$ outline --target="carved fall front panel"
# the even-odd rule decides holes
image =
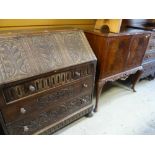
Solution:
[[[5,36],[0,38],[0,83],[9,82],[18,80],[37,75],[52,71],[58,69],[90,61],[96,59],[84,35],[82,31],[66,31],[58,32],[54,32],[42,33],[37,34],[25,35],[21,37],[18,33],[17,37],[16,35],[7,37]]]

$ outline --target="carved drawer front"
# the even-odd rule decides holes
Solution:
[[[89,76],[84,78],[81,80],[76,81],[78,82],[73,82],[69,84],[64,85],[54,89],[52,89],[46,92],[41,93],[39,96],[35,96],[32,98],[23,99],[22,101],[18,101],[14,103],[9,105],[2,109],[3,116],[6,122],[6,123],[22,119],[28,116],[33,115],[33,112],[38,113],[38,112],[50,107],[51,106],[56,106],[60,103],[68,100],[78,96],[84,94],[88,92],[92,92],[93,84],[93,77],[91,76]]]
[[[91,105],[91,94],[87,94],[89,95],[82,96],[80,97],[67,102],[61,103],[63,104],[59,104],[55,107],[52,107],[50,110],[48,107],[48,110],[43,112],[38,115],[33,116],[35,117],[30,117],[23,120],[18,121],[14,123],[10,124],[7,125],[7,129],[10,135],[11,134],[19,135],[26,134],[33,134],[39,130],[44,128],[45,127],[54,123],[62,120],[69,115],[74,113],[75,112],[76,112],[82,108],[87,107],[85,106]]]
[[[10,104],[9,102],[17,100],[31,95],[40,92],[44,91],[51,88],[54,88],[63,84],[73,82],[71,81],[75,81],[85,76],[95,74],[93,73],[94,68],[93,64],[86,64],[88,65],[79,66],[81,67],[78,66],[68,71],[63,72],[52,75],[34,80],[26,82],[21,83],[21,84],[5,87],[3,91],[4,93],[5,99],[8,104]]]
[[[155,51],[153,52],[147,52],[144,57],[144,60],[142,61],[149,61],[153,59],[155,59]]]

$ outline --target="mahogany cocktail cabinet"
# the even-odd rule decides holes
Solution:
[[[106,82],[110,81],[114,81],[122,78],[125,79],[131,74],[133,74],[134,75],[132,79],[132,88],[135,92],[135,85],[136,83],[139,79],[143,72],[142,62],[148,43],[150,37],[150,33],[117,33],[119,34],[113,33],[103,33],[97,30],[93,30],[95,31],[85,31],[85,34],[96,56],[98,60],[97,70],[96,89],[96,102],[95,111],[97,111],[98,107],[98,102],[102,89]]]

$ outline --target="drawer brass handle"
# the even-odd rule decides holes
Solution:
[[[24,108],[20,108],[20,110],[21,114],[25,114],[26,113],[26,109]]]
[[[24,132],[28,132],[29,130],[28,126],[24,126]]]
[[[83,84],[83,87],[86,88],[89,86],[87,84]]]
[[[82,103],[86,103],[88,101],[85,99],[81,99]]]
[[[30,91],[33,92],[36,90],[34,86],[32,85],[30,85],[29,88]]]
[[[76,76],[80,76],[80,73],[76,71],[75,74]]]

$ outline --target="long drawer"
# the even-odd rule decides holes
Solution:
[[[77,80],[89,75],[93,75],[94,73],[94,65],[91,63],[82,65],[74,67],[73,67],[70,69],[62,72],[62,71],[43,77],[35,79],[36,80],[28,80],[24,82],[20,82],[19,84],[13,84],[5,86],[4,85],[3,91],[6,104],[10,104],[15,101],[21,99],[25,97],[28,97],[35,94],[40,93],[51,88],[54,88]]]
[[[74,99],[69,101],[65,101],[57,106],[55,107],[47,108],[49,109],[33,117],[29,117],[25,119],[7,125],[7,129],[10,135],[11,134],[19,135],[28,134],[33,134],[39,130],[42,129],[50,124],[50,125],[56,122],[63,120],[63,119],[71,114],[74,115],[74,113],[87,106],[92,106],[91,102],[91,98],[92,98],[91,94],[87,94]]]
[[[60,103],[76,97],[81,95],[87,92],[92,92],[93,86],[93,76],[88,76],[84,78],[75,82],[71,82],[70,84],[66,84],[62,86],[56,87],[58,88],[53,88],[40,94],[41,95],[37,96],[26,98],[20,101],[16,101],[15,103],[9,105],[2,109],[2,113],[6,123],[19,120],[24,118],[28,116],[34,115],[34,114],[39,112],[43,110],[47,107],[53,106],[57,106]]]

